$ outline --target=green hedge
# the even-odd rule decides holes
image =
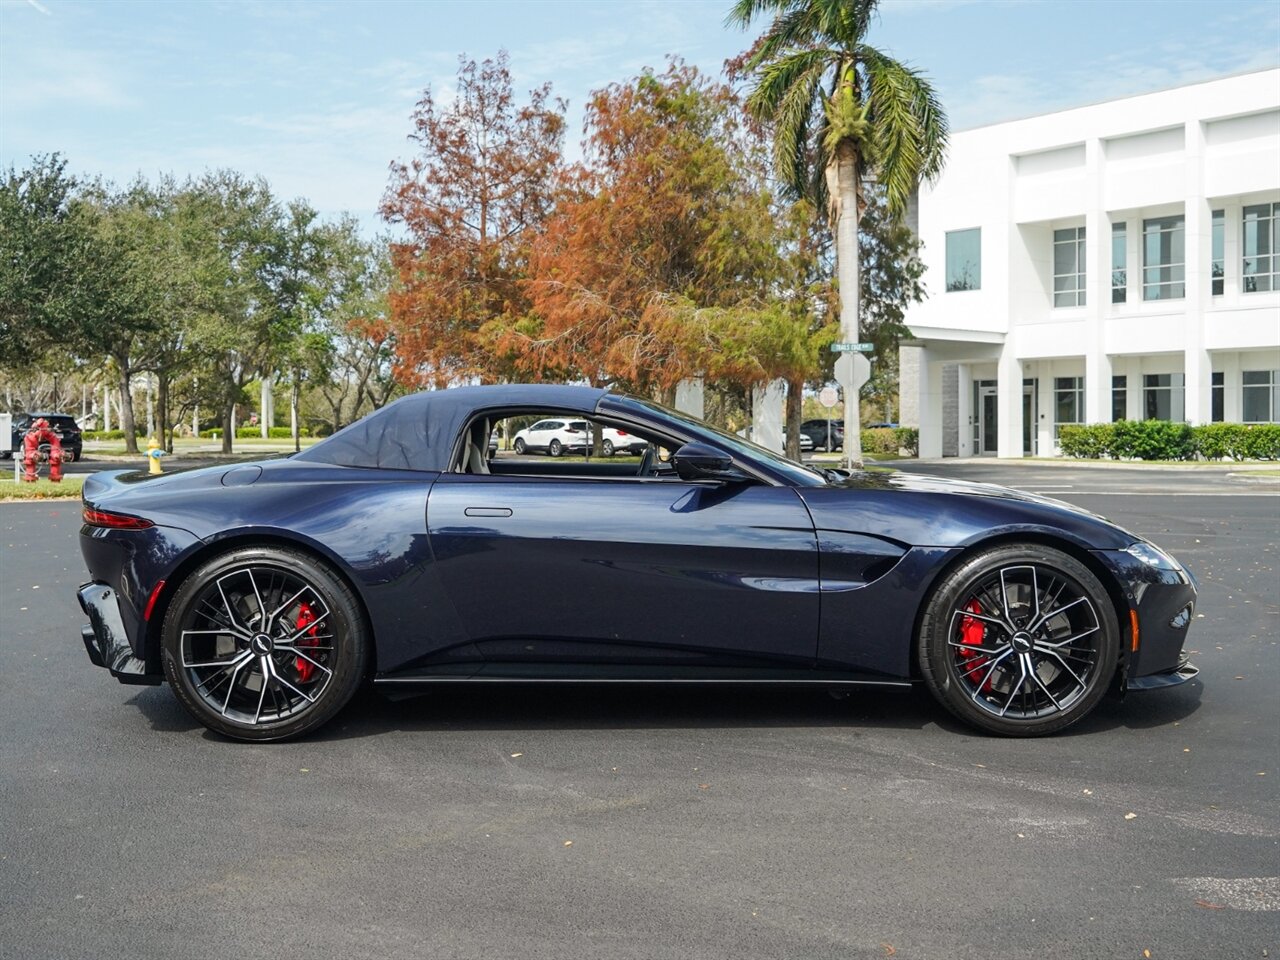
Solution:
[[[1197,426],[1161,420],[1128,421],[1122,420],[1114,423],[1064,425],[1060,428],[1059,445],[1063,456],[1093,459],[1186,460],[1198,457],[1210,460],[1229,458],[1236,460],[1280,460],[1280,424],[1234,424],[1220,423]]]
[[[125,432],[120,429],[114,429],[112,430],[86,430],[81,433],[84,440],[123,440],[125,437]],[[143,436],[142,430],[136,430],[135,435],[139,437]]]
[[[237,426],[236,435],[237,439],[261,439],[261,426]],[[292,437],[292,433],[290,427],[270,427],[269,432],[270,439],[288,439]],[[215,427],[207,430],[201,430],[199,436],[205,439],[221,438],[224,431],[220,428]],[[301,437],[309,437],[311,433],[307,427],[301,427],[299,432]]]
[[[874,454],[896,454],[898,449],[897,440],[894,429],[888,428],[862,429],[860,436],[862,452]]]
[[[914,427],[899,427],[894,429],[899,449],[905,451],[909,456],[914,457],[918,456],[919,450],[919,429]]]
[[[897,455],[901,450],[912,456],[918,455],[919,435],[918,428],[904,427],[884,428],[865,429],[861,431],[861,445],[863,453]]]

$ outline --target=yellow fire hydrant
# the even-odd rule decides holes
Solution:
[[[160,474],[163,472],[160,459],[165,453],[157,439],[153,436],[149,440],[147,447],[147,456],[149,460],[149,474]]]

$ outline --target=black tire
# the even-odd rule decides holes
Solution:
[[[1114,677],[1119,655],[1120,631],[1113,605],[1103,585],[1087,567],[1065,552],[1035,544],[1013,544],[986,549],[967,558],[938,583],[926,606],[918,640],[919,663],[927,688],[946,709],[971,726],[1003,736],[1028,737],[1055,733],[1081,720],[1094,709]]]
[[[609,457],[614,456],[615,452],[614,446],[612,441],[608,439],[605,439],[602,444],[602,449],[604,456]]]
[[[552,439],[549,446],[549,454],[553,457],[560,457],[563,449],[561,442],[557,439]]]
[[[63,463],[70,463],[75,462],[78,458],[74,449],[68,448],[63,449]]]
[[[365,678],[371,645],[357,596],[328,566],[302,551],[269,545],[234,549],[203,564],[182,582],[169,605],[162,629],[162,649],[165,674],[183,707],[210,730],[241,741],[274,741],[300,736],[325,724],[349,702]]]
[[[514,442],[514,452],[518,455],[523,456],[526,451],[526,444],[523,438],[517,438]]]

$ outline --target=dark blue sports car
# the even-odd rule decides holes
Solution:
[[[125,472],[99,473],[85,482],[82,545],[91,580],[78,593],[90,621],[82,635],[90,658],[125,683],[169,683],[191,714],[214,731],[245,740],[276,740],[312,731],[335,715],[365,681],[400,691],[447,681],[572,681],[926,685],[945,707],[976,728],[1023,737],[1058,731],[1088,714],[1107,691],[1174,685],[1195,675],[1181,653],[1197,594],[1190,574],[1158,548],[1098,517],[1057,502],[991,485],[811,469],[646,400],[581,386],[510,385],[460,388],[405,397],[294,457],[157,476]],[[633,433],[649,443],[641,460],[493,457],[488,441],[498,420],[565,415]]]

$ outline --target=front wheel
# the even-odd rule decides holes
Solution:
[[[518,455],[523,456],[526,451],[526,444],[524,438],[517,438],[514,442],[514,452]]]
[[[308,554],[288,549],[264,546],[240,548],[206,562],[182,583],[170,604],[163,625],[163,659],[166,676],[185,709],[208,729],[244,741],[280,740],[304,734],[326,723],[352,698],[364,676],[370,650],[358,601],[348,586],[327,567]]]
[[[942,580],[928,602],[918,638],[920,665],[927,687],[942,705],[969,725],[1004,736],[1038,736],[1064,729],[1090,713],[1104,694],[1117,668],[1120,632],[1114,609],[1103,585],[1091,571],[1070,555],[1049,547],[1029,544],[994,547],[968,558]]]

